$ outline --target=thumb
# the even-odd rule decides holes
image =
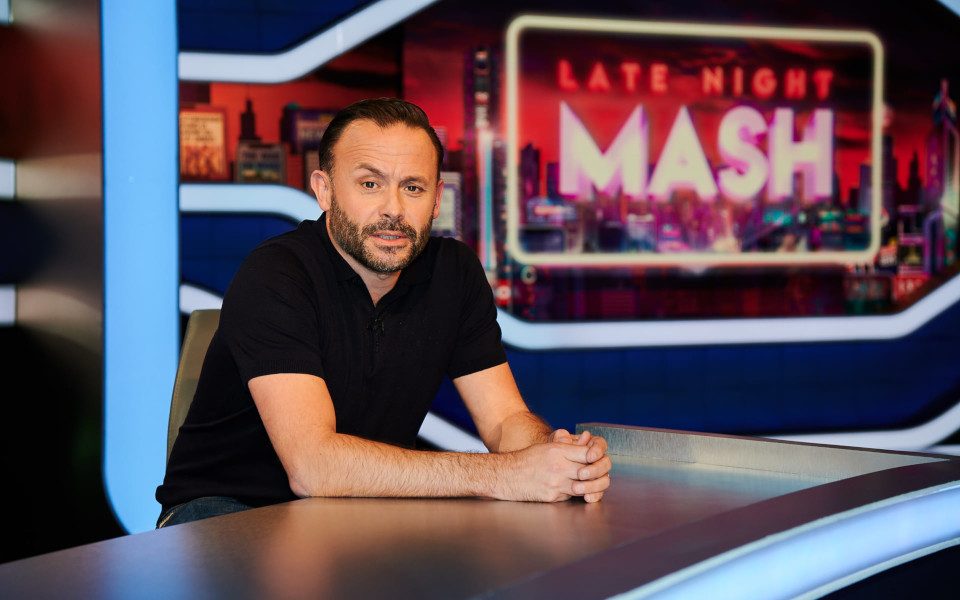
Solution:
[[[588,455],[590,448],[587,446],[576,444],[564,444],[564,456],[567,460],[583,464],[589,464]]]

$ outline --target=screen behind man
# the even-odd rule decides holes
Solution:
[[[491,291],[476,255],[458,240],[430,237],[431,223],[439,213],[443,184],[439,176],[444,151],[423,110],[397,98],[359,101],[338,113],[328,126],[320,145],[320,169],[312,173],[311,184],[324,215],[257,247],[239,269],[224,298],[219,329],[210,343],[193,402],[171,452],[164,481],[156,493],[162,508],[159,527],[308,496],[444,497],[473,496],[511,500],[558,501],[581,495],[588,503],[600,500],[609,483],[610,461],[603,438],[555,431],[528,410],[507,365]],[[490,454],[415,451],[417,433],[444,376],[449,376],[463,399]]]

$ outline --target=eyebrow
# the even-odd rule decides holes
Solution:
[[[383,179],[387,179],[386,175],[383,171],[368,163],[359,163],[355,169],[355,171],[365,170]],[[403,179],[401,183],[416,183],[423,184],[427,183],[429,179],[419,175],[413,175]]]
[[[360,163],[355,169],[355,171],[362,170],[366,170],[382,178],[386,179],[386,174],[379,169],[367,163]]]
[[[427,184],[429,180],[421,176],[414,175],[406,178],[402,181],[403,184],[414,183],[425,185]]]

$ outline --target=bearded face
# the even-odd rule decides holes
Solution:
[[[327,226],[331,239],[354,270],[364,278],[369,274],[385,279],[407,267],[423,250],[428,242],[433,221],[439,214],[443,183],[438,176],[437,154],[428,134],[423,130],[398,124],[382,127],[370,120],[360,119],[347,124],[333,148],[333,160],[326,171],[315,171],[310,180],[321,208],[326,211]]]
[[[407,267],[423,250],[428,242],[433,220],[432,218],[418,231],[411,226],[401,217],[383,217],[374,224],[360,225],[349,218],[337,201],[335,192],[332,192],[330,208],[327,217],[331,236],[343,250],[365,268],[379,274],[389,274],[398,272]]]

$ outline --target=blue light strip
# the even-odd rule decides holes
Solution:
[[[228,184],[184,183],[180,185],[179,202],[181,211],[202,213],[219,212],[242,214],[271,214],[280,215],[296,222],[318,219],[322,212],[316,198],[296,189],[287,186],[270,184]]]
[[[12,285],[0,285],[0,326],[10,326],[15,324],[16,318],[16,287]]]
[[[702,320],[667,320],[541,323],[526,321],[498,309],[498,319],[505,342],[518,348],[531,351],[586,348],[622,348],[724,344],[792,343],[843,341],[890,340],[909,335],[960,300],[960,274],[955,276],[903,311],[889,315],[814,317],[706,319]]]
[[[960,15],[960,0],[939,0],[941,4],[948,8],[959,15]]]
[[[481,130],[478,134],[477,143],[478,147],[479,165],[480,206],[478,207],[479,225],[479,257],[485,269],[489,274],[495,272],[496,266],[496,256],[494,247],[493,218],[493,134],[487,130]]]
[[[437,0],[381,0],[373,3],[291,49],[277,54],[245,54],[202,52],[181,52],[179,59],[180,78],[187,81],[204,81],[262,83],[279,83],[295,79],[306,74],[379,33],[406,19]]]
[[[653,598],[693,598],[730,599],[816,597],[855,582],[883,569],[889,568],[960,541],[960,486],[951,484],[859,508],[772,536],[708,560],[616,597],[620,599]]]
[[[928,421],[917,425],[897,430],[887,429],[872,431],[868,430],[856,431],[838,431],[823,433],[795,434],[771,436],[776,439],[809,443],[903,450],[927,452],[938,452],[927,447],[946,439],[960,428],[960,402],[958,402],[944,412]]]
[[[6,159],[0,159],[0,200],[9,199],[13,199],[15,195],[16,185],[16,162]]]
[[[104,475],[107,495],[120,522],[130,532],[152,529],[160,509],[152,494],[162,479],[166,452],[165,427],[178,356],[178,271],[177,54],[176,9],[175,0],[146,0],[134,3],[123,0],[103,0],[102,7],[104,167],[104,383],[105,405]]]
[[[0,326],[10,326],[15,324],[16,318],[16,287],[12,285],[0,285]],[[0,159],[0,201],[13,200],[15,196],[16,168],[15,162],[7,159]],[[0,24],[4,24],[4,8],[9,8],[9,3],[4,0],[0,0]]]

